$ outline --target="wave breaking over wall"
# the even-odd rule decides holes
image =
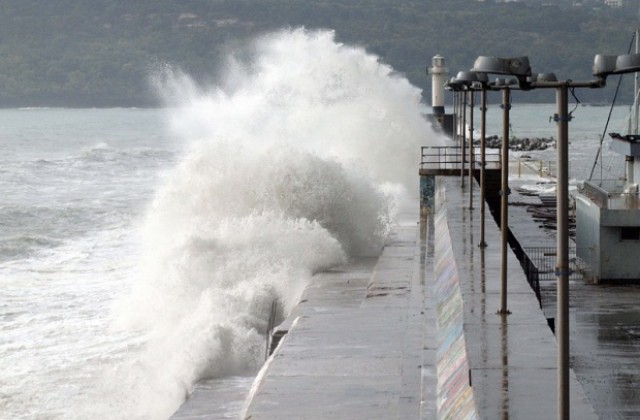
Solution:
[[[377,255],[404,194],[417,195],[419,145],[440,143],[423,116],[427,108],[420,103],[420,91],[363,49],[337,43],[332,32],[297,29],[268,35],[228,58],[228,71],[216,86],[201,87],[180,72],[164,72],[156,76],[156,87],[172,109],[172,128],[188,146],[179,164],[167,175],[146,215],[140,275],[128,296],[118,305],[120,328],[147,331],[139,353],[126,368],[137,384],[129,387],[129,416],[167,417],[174,411],[197,380],[257,372],[264,356],[264,337],[272,301],[278,299],[286,316],[313,274],[358,255]]]

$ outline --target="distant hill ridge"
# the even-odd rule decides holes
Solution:
[[[330,28],[335,30],[338,41],[361,45],[406,76],[428,96],[429,87],[423,70],[436,53],[445,55],[450,72],[469,68],[478,55],[528,55],[535,71],[554,71],[560,78],[589,79],[594,53],[625,54],[637,21],[637,5],[609,8],[599,1],[583,1],[579,8],[568,1],[558,1],[542,7],[542,1],[502,2],[466,0],[158,0],[118,0],[83,2],[75,0],[0,0],[0,106],[153,106],[158,104],[148,87],[147,78],[151,67],[168,63],[184,70],[198,80],[210,81],[230,48],[258,34],[284,27]],[[610,91],[580,91],[582,102],[607,102],[612,95]],[[527,93],[526,101],[554,101],[547,91]]]

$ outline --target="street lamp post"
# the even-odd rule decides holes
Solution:
[[[462,96],[462,137],[460,159],[461,157],[461,187],[464,187],[465,183],[465,172],[466,140],[467,126],[466,128],[467,110],[467,93],[468,92],[464,91],[459,94]]]
[[[507,271],[508,267],[507,263],[508,243],[508,198],[510,191],[508,182],[509,170],[509,122],[511,105],[510,100],[511,90],[508,84],[502,90],[502,103],[503,115],[501,153],[501,186],[500,193],[501,197],[500,216],[501,242],[501,255],[500,278],[501,283],[500,302],[500,308],[498,313],[505,315],[510,313],[507,304]]]
[[[464,159],[465,139],[466,111],[466,89],[465,82],[457,77],[451,77],[445,85],[445,89],[453,91],[454,95],[454,112],[455,116],[454,121],[456,121],[454,132],[454,141],[458,142],[459,140],[461,149],[460,158],[461,186],[464,187]],[[462,128],[462,136],[460,136],[460,125]],[[462,120],[460,124],[460,117],[462,117]],[[458,76],[462,73],[463,72],[459,72]]]
[[[473,178],[474,156],[474,142],[473,138],[474,124],[474,103],[475,91],[470,87],[467,93],[469,97],[469,106],[470,110],[469,123],[469,140],[468,144],[469,148],[469,170],[468,174],[469,182],[469,209],[472,210],[473,208]]]
[[[571,118],[568,109],[568,90],[576,88],[597,88],[604,87],[608,75],[640,72],[640,53],[617,56],[596,55],[594,59],[593,73],[597,80],[582,82],[570,81],[558,82],[553,74],[542,74],[532,77],[527,57],[512,58],[478,57],[472,69],[479,72],[515,75],[520,89],[526,90],[542,88],[553,88],[556,92],[556,113],[554,117],[558,130],[557,161],[558,173],[556,198],[557,202],[557,262],[556,266],[557,292],[556,334],[558,345],[557,391],[558,395],[557,418],[563,420],[570,419],[569,376],[569,279],[570,271],[568,253],[568,147],[568,124]]]
[[[554,88],[556,92],[556,113],[553,118],[557,124],[557,181],[556,185],[557,257],[556,267],[557,289],[557,312],[555,324],[555,333],[558,345],[557,360],[557,390],[558,398],[557,419],[567,420],[570,418],[570,401],[569,330],[569,277],[570,273],[569,262],[569,219],[568,204],[569,200],[568,185],[569,176],[568,135],[568,125],[571,117],[568,111],[568,88],[583,87],[598,87],[592,82],[567,82],[541,82],[536,84],[535,88]]]
[[[480,175],[480,238],[479,247],[484,249],[487,245],[485,241],[485,208],[486,182],[485,178],[486,174],[486,116],[487,107],[486,94],[487,92],[485,84],[481,84],[481,90],[480,88],[481,102],[480,108],[481,114],[481,153],[480,160],[481,158]]]
[[[508,178],[509,163],[508,158],[509,113],[510,107],[510,80],[498,80],[494,83],[493,88],[502,91],[503,125],[502,141],[501,180],[501,209],[500,218],[501,240],[501,260],[500,281],[501,285],[499,314],[505,316],[510,314],[507,304],[508,289],[507,276],[508,230],[508,197],[509,193]],[[515,77],[518,85],[521,89],[525,85],[527,78],[531,76],[531,70],[528,57],[502,58],[480,56],[475,61],[472,71],[480,73],[507,75]]]
[[[447,84],[447,88],[451,90],[458,91],[464,90],[471,94],[470,101],[471,110],[470,115],[470,131],[473,133],[474,123],[474,115],[473,111],[475,98],[474,97],[475,91],[481,91],[481,150],[480,175],[480,235],[481,239],[479,245],[482,248],[486,247],[485,236],[485,187],[486,151],[486,92],[489,88],[488,78],[486,74],[472,71],[462,71],[457,73],[456,77],[451,78]],[[473,134],[470,135],[470,139],[469,160],[470,164],[469,171],[470,184],[469,193],[469,208],[473,210],[473,185],[472,181],[475,152],[473,144]]]
[[[503,125],[502,142],[501,183],[501,212],[500,217],[501,239],[501,273],[500,278],[501,286],[499,314],[507,316],[510,312],[507,306],[507,264],[508,242],[508,197],[509,193],[508,178],[508,143],[509,125],[510,93],[511,89],[508,81],[501,83],[499,78],[493,88],[502,90]],[[524,88],[527,78],[532,75],[528,57],[501,58],[481,56],[476,59],[472,70],[477,72],[506,75],[515,77],[520,88]]]
[[[469,140],[468,163],[469,161],[468,175],[470,184],[469,191],[469,209],[473,209],[473,183],[472,181],[475,156],[475,151],[473,143],[475,95],[475,91],[481,90],[486,90],[488,84],[488,80],[485,74],[469,71],[459,71],[455,77],[451,78],[447,84],[447,88],[456,91],[462,91],[465,98],[465,110],[467,99],[470,108],[469,115]],[[463,162],[462,171],[464,174],[464,161],[466,153],[466,147],[463,142],[462,160]],[[466,139],[466,123],[465,125],[463,139]],[[486,121],[483,116],[482,124],[484,125]],[[465,117],[466,122],[466,112],[462,111]],[[483,160],[482,165],[485,165]],[[461,183],[464,187],[464,182]]]
[[[454,101],[453,108],[454,112],[453,125],[453,138],[454,142],[458,142],[458,133],[459,119],[459,115],[458,92],[454,90],[453,93],[453,103]]]
[[[480,241],[478,245],[481,249],[487,246],[485,239],[485,211],[486,207],[485,203],[486,195],[486,131],[487,91],[490,87],[487,75],[483,73],[474,72],[474,80],[469,86],[472,91],[480,91],[480,111],[481,116],[480,121],[480,195],[479,203],[480,207]],[[472,194],[470,191],[470,203]]]
[[[566,83],[556,88],[556,99],[557,113],[555,117],[558,130],[557,159],[557,191],[556,195],[557,205],[557,228],[558,232],[557,239],[557,319],[556,326],[558,346],[558,352],[557,356],[559,368],[557,386],[558,395],[563,397],[558,400],[558,419],[570,419],[569,350],[569,294],[568,213],[568,125],[570,118],[568,111],[568,87]]]

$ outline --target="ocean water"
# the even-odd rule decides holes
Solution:
[[[284,317],[314,273],[360,255],[375,255],[400,203],[417,196],[419,147],[444,143],[422,116],[430,109],[420,102],[420,90],[361,48],[336,43],[331,32],[292,30],[265,36],[228,59],[228,69],[214,86],[199,86],[177,70],[154,75],[154,86],[168,106],[161,109],[0,109],[0,304],[0,419],[164,419],[177,409],[195,383],[205,379],[216,388],[249,386],[264,357],[264,336],[272,301],[278,299]],[[572,164],[576,179],[592,164],[609,108],[579,106],[570,127]],[[512,132],[516,137],[555,137],[555,125],[549,121],[554,105],[515,104],[512,109]],[[500,109],[493,104],[488,112],[489,133],[500,133]],[[627,108],[617,107],[610,131],[624,131]],[[554,160],[555,151],[533,152],[534,158]],[[238,409],[234,400],[228,410]]]
[[[4,152],[0,160],[0,186],[2,193],[0,216],[0,414],[2,419],[39,418],[88,418],[91,410],[83,411],[104,394],[109,384],[100,379],[105,372],[125,360],[145,340],[141,334],[113,330],[114,315],[111,306],[115,299],[125,293],[136,273],[139,257],[140,223],[163,172],[175,164],[180,143],[163,129],[165,112],[158,110],[96,110],[22,109],[0,111],[0,142]]]
[[[601,153],[594,170],[592,179],[614,179],[623,174],[624,157],[610,151],[610,132],[627,133],[629,117],[631,113],[630,107],[625,105],[607,106],[593,106],[580,104],[576,106],[575,102],[570,101],[569,108],[572,118],[569,124],[569,151],[570,155],[569,170],[574,182],[579,182],[589,178],[600,147]],[[514,102],[510,111],[510,136],[518,138],[557,138],[557,126],[553,119],[556,109],[555,103],[543,104],[521,104]],[[499,105],[500,98],[498,94],[490,94],[487,116],[487,135],[502,135],[502,110]],[[556,150],[552,148],[542,151],[515,152],[514,158],[525,154],[551,168],[552,172],[556,166]],[[611,111],[611,117],[607,127],[606,123]],[[479,130],[478,123],[474,129]],[[480,116],[477,109],[475,115]],[[579,89],[575,92],[579,96]]]
[[[247,387],[264,359],[264,337],[272,301],[278,300],[282,318],[293,307],[312,274],[360,255],[376,255],[402,201],[416,199],[419,146],[443,142],[422,116],[430,109],[420,102],[420,91],[363,49],[336,43],[332,33],[291,30],[265,36],[228,59],[228,69],[214,86],[197,86],[186,74],[170,70],[154,75],[154,87],[167,104],[163,109],[0,109],[0,226],[0,419],[161,419],[171,416],[197,381],[205,380]]]

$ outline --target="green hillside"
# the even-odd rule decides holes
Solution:
[[[572,7],[570,2],[550,2],[551,6],[541,6],[539,1],[496,3],[489,1],[461,0],[258,0],[0,0],[0,106],[150,106],[158,104],[148,87],[147,77],[155,67],[168,64],[179,67],[199,80],[211,80],[229,50],[258,34],[284,27],[330,28],[335,30],[338,41],[361,45],[425,90],[425,98],[430,94],[424,70],[434,54],[444,55],[451,71],[469,68],[477,55],[529,55],[534,71],[554,71],[560,78],[589,79],[594,54],[604,52],[617,54],[626,52],[637,21],[635,6],[614,9],[598,6],[598,1],[581,7]],[[583,102],[607,102],[612,95],[611,89],[579,92]],[[526,100],[553,101],[550,92],[530,92]]]

